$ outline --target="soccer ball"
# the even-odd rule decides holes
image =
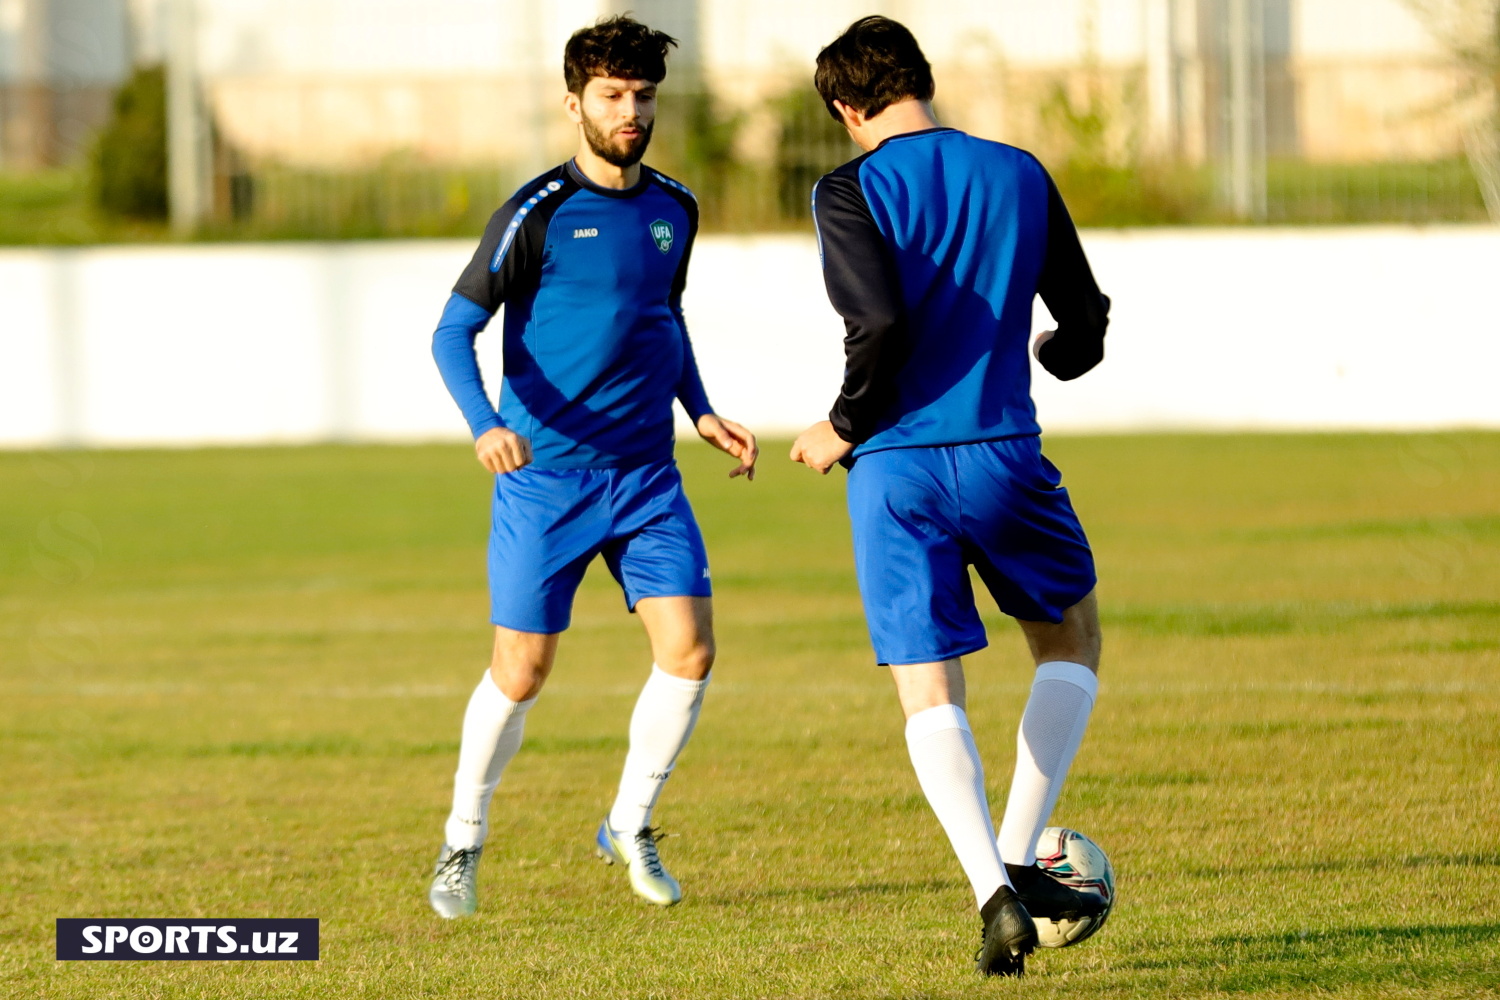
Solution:
[[[1106,908],[1099,916],[1057,920],[1034,918],[1041,947],[1062,948],[1079,943],[1097,932],[1107,919],[1115,902],[1115,880],[1112,866],[1107,856],[1095,842],[1075,830],[1058,827],[1048,827],[1041,833],[1037,848],[1037,863],[1040,868],[1067,886],[1079,889],[1091,889],[1102,894],[1106,901]]]

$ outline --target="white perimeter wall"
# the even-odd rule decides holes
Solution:
[[[467,433],[430,360],[429,336],[453,282],[473,248],[464,241],[0,251],[0,446],[132,445],[464,438]],[[1078,381],[1062,384],[1037,371],[1035,394],[1047,430],[1395,428],[1500,427],[1500,279],[1500,228],[1443,227],[1422,229],[1161,230],[1084,233],[1085,248],[1114,307],[1105,365]],[[841,326],[825,300],[813,240],[801,236],[702,237],[695,250],[685,306],[702,370],[716,409],[764,433],[795,431],[826,414],[842,375]],[[492,387],[498,384],[498,336],[480,337]],[[1049,319],[1039,305],[1037,329]]]

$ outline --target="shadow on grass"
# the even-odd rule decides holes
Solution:
[[[1369,521],[1351,521],[1323,524],[1232,530],[1221,534],[1226,540],[1252,542],[1300,542],[1330,540],[1354,540],[1372,538],[1450,537],[1456,534],[1478,540],[1500,537],[1500,518],[1489,516],[1460,518],[1424,518]]]
[[[1416,720],[1378,717],[1365,717],[1321,719],[1317,718],[1273,719],[1251,722],[1208,722],[1197,720],[1186,722],[1154,723],[1137,726],[1135,731],[1143,736],[1149,734],[1158,738],[1173,737],[1180,739],[1227,738],[1256,741],[1283,735],[1312,736],[1323,734],[1409,730],[1419,725]]]
[[[890,896],[910,896],[940,892],[948,892],[967,887],[966,883],[949,879],[929,879],[894,882],[874,882],[835,886],[779,886],[720,896],[714,905],[732,906],[761,901],[787,901],[826,902]]]
[[[1364,859],[1346,859],[1261,865],[1207,867],[1187,869],[1187,875],[1209,878],[1241,877],[1280,873],[1324,874],[1357,871],[1468,867],[1500,867],[1500,852],[1485,853],[1466,853],[1439,855],[1430,854]]]
[[[1429,619],[1500,620],[1500,602],[1426,602],[1402,604],[1305,603],[1261,605],[1193,605],[1154,607],[1118,607],[1101,609],[1101,619],[1106,626],[1119,627],[1149,636],[1196,637],[1272,636],[1298,634],[1325,634],[1369,623]]]
[[[1500,923],[1464,925],[1459,924],[1344,928],[1336,930],[1308,930],[1265,935],[1222,935],[1211,939],[1214,946],[1244,949],[1248,961],[1273,961],[1307,952],[1315,952],[1318,957],[1339,957],[1359,953],[1408,950],[1418,945],[1435,945],[1446,948],[1467,948],[1500,939]]]
[[[415,744],[376,742],[341,736],[330,736],[303,740],[248,741],[192,747],[181,752],[181,756],[192,758],[212,757],[293,758],[358,756],[363,757],[416,757],[451,754],[457,755],[458,741]],[[174,752],[167,748],[156,748],[162,756],[172,756]]]
[[[73,749],[77,752],[117,760],[149,758],[174,759],[234,758],[313,758],[328,757],[407,758],[437,756],[457,756],[460,747],[457,740],[410,743],[365,740],[347,736],[328,736],[299,740],[244,741],[183,747],[146,742],[91,741]],[[585,738],[541,737],[527,740],[523,749],[524,754],[541,756],[608,751],[612,753],[627,750],[628,742],[625,736],[602,736]]]
[[[1227,991],[1249,991],[1269,988],[1332,989],[1354,986],[1413,987],[1469,985],[1477,996],[1493,987],[1494,945],[1500,942],[1500,923],[1466,925],[1420,925],[1408,927],[1366,927],[1257,936],[1226,936],[1213,939],[1219,955],[1229,957],[1234,965],[1218,985]]]
[[[1124,963],[1126,968],[1175,972],[1196,968],[1206,973],[1216,989],[1227,992],[1280,990],[1300,993],[1358,987],[1472,986],[1477,996],[1491,984],[1496,947],[1500,942],[1500,923],[1361,927],[1299,931],[1260,935],[1221,935],[1162,957]]]
[[[1391,648],[1397,651],[1422,654],[1439,653],[1457,653],[1484,652],[1500,650],[1500,640],[1486,639],[1459,639],[1450,641],[1438,642],[1427,641],[1406,643]]]
[[[1196,772],[1143,772],[1119,774],[1097,774],[1079,773],[1072,776],[1074,786],[1106,788],[1150,788],[1206,784],[1216,782],[1217,778],[1206,773]]]

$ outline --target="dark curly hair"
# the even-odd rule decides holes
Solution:
[[[815,85],[831,116],[842,124],[842,119],[832,103],[836,100],[873,118],[891,105],[905,99],[931,100],[935,89],[931,68],[912,33],[899,22],[879,15],[862,18],[855,22],[818,54]]]
[[[647,80],[657,84],[666,76],[666,57],[669,48],[677,46],[677,40],[664,32],[653,30],[626,14],[601,19],[593,25],[579,30],[572,35],[565,46],[564,71],[566,86],[570,92],[581,96],[589,79],[594,76]]]

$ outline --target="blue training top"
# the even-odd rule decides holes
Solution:
[[[433,337],[433,354],[446,386],[463,413],[475,438],[500,425],[530,439],[536,468],[548,469],[631,467],[671,458],[673,445],[672,399],[679,399],[694,422],[711,411],[683,321],[680,302],[698,219],[697,203],[686,187],[645,166],[639,184],[620,191],[591,183],[571,161],[525,184],[491,219],[474,256],[455,286]],[[504,303],[504,373],[498,413],[486,394],[474,349],[474,339]]]
[[[813,190],[813,210],[829,298],[846,323],[846,369],[843,389],[829,416],[839,436],[856,445],[853,456],[888,448],[951,445],[1038,434],[1027,353],[1034,297],[1040,293],[1058,323],[1057,335],[1042,348],[1040,362],[1058,378],[1077,378],[1101,359],[1109,303],[1096,286],[1069,215],[1044,167],[1029,153],[946,127],[898,135],[820,179]]]

